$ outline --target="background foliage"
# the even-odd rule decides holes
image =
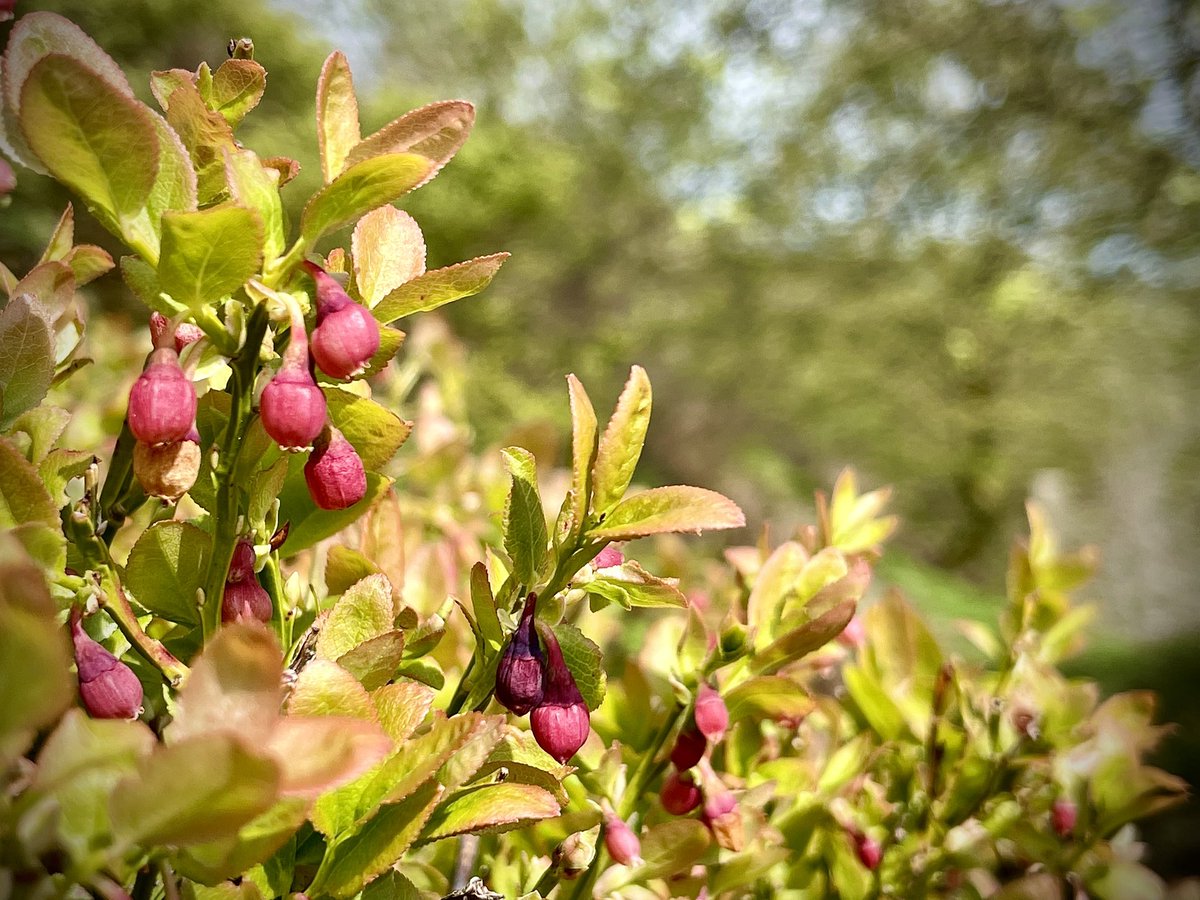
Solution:
[[[500,441],[512,420],[527,423],[522,441],[542,458],[565,428],[557,374],[573,369],[600,395],[614,394],[631,358],[647,365],[662,403],[647,445],[646,480],[711,483],[782,534],[803,518],[808,495],[848,461],[871,483],[892,482],[906,525],[885,577],[922,590],[946,619],[997,601],[968,585],[997,583],[1025,495],[1039,494],[1070,541],[1098,541],[1105,560],[1097,590],[1109,632],[1168,641],[1155,649],[1114,640],[1084,663],[1116,685],[1167,687],[1164,715],[1193,731],[1198,717],[1185,686],[1193,682],[1200,482],[1195,244],[1200,197],[1196,19],[1185,3],[775,3],[639,4],[471,0],[443,4],[352,2],[290,10],[253,3],[138,1],[115,16],[101,4],[41,3],[77,21],[126,67],[143,100],[149,69],[220,62],[229,36],[251,34],[271,79],[265,101],[240,138],[264,152],[297,155],[305,167],[290,197],[299,201],[320,183],[306,113],[320,60],[330,44],[347,47],[367,93],[363,121],[373,128],[395,108],[459,94],[478,104],[481,126],[455,162],[455,177],[430,184],[409,207],[426,229],[433,267],[503,247],[515,255],[484,301],[446,315],[469,346],[458,394],[478,446]],[[15,204],[0,214],[0,254],[22,271],[32,265],[66,198],[47,181],[22,171]],[[119,281],[111,277],[92,287],[99,309],[136,314]],[[111,434],[123,389],[91,384]],[[80,241],[107,242],[81,215]],[[132,360],[146,349],[140,329],[128,349]],[[71,428],[99,431],[82,413]]]

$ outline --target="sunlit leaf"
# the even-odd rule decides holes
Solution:
[[[433,841],[466,833],[498,833],[525,826],[534,821],[558,815],[560,807],[553,795],[542,788],[533,785],[505,782],[466,790],[439,805],[428,821],[421,835],[421,842]]]
[[[603,701],[606,692],[607,678],[603,663],[602,654],[598,646],[581,632],[578,627],[568,623],[562,623],[553,627],[554,634],[558,639],[564,659],[589,710],[596,710]]]
[[[350,223],[371,210],[392,202],[412,190],[426,179],[432,165],[421,156],[400,153],[376,157],[351,166],[310,199],[304,208],[301,220],[301,235],[306,245],[311,246],[324,234]]]
[[[226,119],[230,126],[236,127],[247,114],[259,104],[265,90],[267,73],[261,65],[253,60],[237,58],[225,60],[212,75],[210,105]]]
[[[537,481],[536,465],[532,453],[519,447],[509,447],[500,452],[511,477],[511,485],[503,516],[504,548],[513,564],[513,573],[522,584],[533,585],[545,559],[548,536]]]
[[[391,629],[393,616],[392,587],[385,575],[377,574],[366,577],[349,588],[340,598],[329,613],[318,636],[316,650],[318,657],[334,660],[363,642],[383,634]]]
[[[343,171],[347,155],[360,139],[359,112],[348,61],[342,51],[335,51],[326,59],[318,80],[316,106],[318,143],[324,181],[329,184]]]
[[[30,295],[22,294],[13,298],[0,312],[0,430],[7,430],[21,414],[37,406],[46,395],[54,373],[54,346],[49,324],[40,305]]]
[[[682,532],[692,533],[740,527],[745,524],[744,514],[735,503],[717,492],[690,486],[670,486],[647,490],[619,502],[600,524],[588,531],[589,538],[596,540],[624,541],[655,534]],[[597,456],[597,469],[601,461]]]
[[[382,154],[406,152],[420,155],[433,163],[426,180],[433,177],[454,155],[466,140],[474,121],[474,106],[462,99],[436,102],[409,112],[386,125],[354,146],[346,160],[346,165],[350,166]]]
[[[378,720],[370,695],[356,678],[334,662],[322,659],[313,659],[300,672],[287,703],[288,714],[294,716],[342,716],[372,721]]]
[[[379,321],[386,324],[402,317],[431,310],[453,301],[477,294],[487,286],[510,254],[503,252],[477,258],[450,266],[428,271],[402,284],[380,300],[372,311]]]
[[[613,414],[600,438],[592,471],[592,512],[598,516],[607,514],[621,501],[631,481],[643,447],[651,413],[652,400],[650,383],[645,371],[639,366],[633,366]]]
[[[254,211],[239,206],[223,206],[192,212],[178,211],[164,214],[161,258],[158,273],[161,288],[176,300],[193,308],[199,308],[215,302],[238,289],[260,269],[262,260],[262,221]]]
[[[420,228],[410,215],[390,205],[385,205],[365,215],[355,227],[352,238],[352,252],[357,290],[366,306],[372,307],[399,286],[424,273],[426,268],[426,247]]]

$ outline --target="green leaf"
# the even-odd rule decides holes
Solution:
[[[369,691],[384,685],[393,678],[402,660],[405,648],[405,633],[394,629],[364,641],[336,659],[338,664],[352,674]]]
[[[334,534],[353,523],[390,489],[391,480],[371,472],[367,473],[367,491],[362,500],[345,510],[320,510],[312,501],[302,474],[303,460],[294,458],[290,463],[289,474],[280,497],[280,522],[289,521],[291,526],[286,540],[280,549],[280,554],[285,557],[293,555]]]
[[[5,602],[5,589],[0,586],[0,708],[4,709],[4,715],[0,716],[0,737],[50,725],[71,702],[75,692],[70,672],[71,653],[65,636],[49,615]],[[13,560],[9,557],[0,563],[0,574],[6,578],[20,578],[21,589],[36,589],[46,592],[46,586],[40,569],[25,560]],[[49,606],[49,595],[43,600]]]
[[[414,154],[389,154],[358,163],[350,167],[311,198],[304,208],[301,219],[301,236],[305,244],[310,247],[324,234],[350,223],[371,210],[396,200],[426,180],[431,168],[430,161]]]
[[[263,223],[263,242],[262,251],[264,259],[273,260],[284,252],[286,239],[282,206],[279,191],[279,172],[263,164],[256,154],[249,150],[225,148],[223,154],[224,180],[228,185],[231,197],[236,204],[256,212]]]
[[[843,631],[856,610],[856,603],[850,599],[836,605],[815,618],[789,631],[760,651],[756,651],[752,659],[751,669],[758,674],[772,674],[784,666],[823,646]]]
[[[318,144],[324,182],[329,184],[343,171],[347,155],[360,139],[359,112],[348,61],[342,51],[335,51],[325,60],[317,85],[316,108]]]
[[[421,893],[410,880],[393,868],[370,883],[362,893],[362,900],[421,900]]]
[[[263,226],[257,212],[238,206],[223,206],[193,212],[181,211],[164,213],[161,255],[158,276],[161,288],[177,301],[195,309],[206,306],[232,293],[258,272],[262,262]]]
[[[650,827],[641,838],[641,852],[644,862],[630,873],[628,883],[644,883],[657,878],[665,878],[688,869],[704,855],[712,842],[708,828],[696,819],[675,819]]]
[[[20,111],[22,88],[35,64],[49,54],[54,53],[67,56],[94,72],[120,94],[130,97],[134,95],[124,73],[116,62],[77,25],[61,15],[43,11],[35,11],[21,17],[12,28],[4,55],[5,101],[13,111]]]
[[[355,227],[352,238],[352,254],[356,288],[365,305],[372,307],[399,286],[423,274],[426,267],[426,247],[420,228],[410,215],[390,205],[385,205],[364,215]]]
[[[485,641],[497,650],[504,642],[504,633],[499,621],[495,601],[488,578],[486,567],[482,562],[476,562],[470,571],[470,587],[473,611],[477,625]]]
[[[31,794],[51,797],[57,809],[57,834],[73,857],[80,858],[103,844],[110,831],[108,808],[109,797],[119,781],[135,773],[140,760],[148,756],[157,743],[154,735],[144,723],[109,720],[92,720],[81,709],[70,709],[46,742],[40,754]]]
[[[364,821],[383,803],[397,803],[405,799],[421,786],[432,779],[447,760],[488,726],[482,716],[473,713],[448,719],[444,715],[436,714],[428,731],[400,746],[394,754],[378,767],[352,782],[321,796],[315,805],[312,819],[315,828],[325,836],[335,837]],[[409,693],[400,698],[390,697],[391,691],[384,695],[386,704],[391,701],[424,703],[419,694]],[[393,726],[402,719],[411,722],[411,711],[393,721]]]
[[[491,282],[499,268],[510,255],[505,251],[438,269],[427,271],[397,287],[379,301],[372,311],[379,322],[386,324],[402,317],[431,310],[451,302],[479,293]]]
[[[736,504],[717,492],[691,486],[670,486],[647,490],[619,502],[598,526],[587,531],[591,540],[623,541],[654,534],[681,532],[695,532],[742,527],[745,523],[744,515]]]
[[[460,100],[436,102],[406,113],[356,144],[345,159],[347,167],[384,154],[405,152],[419,155],[431,161],[433,165],[425,180],[429,180],[451,159],[466,140],[474,121],[474,106],[468,102]]]
[[[313,659],[301,670],[288,701],[287,707],[289,716],[338,716],[361,719],[367,721],[377,721],[377,716],[370,695],[357,679],[335,662],[322,659]]]
[[[19,120],[30,147],[52,175],[85,198],[94,214],[109,229],[135,246],[144,235],[135,221],[143,214],[159,168],[159,142],[151,112],[134,98],[120,90],[72,57],[54,53],[41,58],[32,68],[21,92]]]
[[[243,739],[247,747],[261,747],[267,740],[279,716],[283,662],[281,649],[273,635],[264,628],[243,624],[236,624],[222,628],[193,663],[186,681],[177,699],[173,719],[166,732],[167,742],[176,743],[189,738],[216,732],[234,733]]]
[[[199,624],[199,609],[197,605],[197,590],[203,586],[211,547],[211,536],[196,526],[180,521],[166,521],[153,525],[141,534],[130,553],[126,569],[125,586],[142,607],[158,616],[186,625]],[[210,602],[220,602],[218,597]]]
[[[164,296],[155,269],[143,260],[134,256],[125,256],[120,259],[120,268],[122,277],[130,291],[147,307],[169,317],[174,316],[186,308]]]
[[[412,431],[412,423],[402,419],[390,410],[375,401],[336,387],[328,386],[322,388],[326,398],[329,418],[333,425],[339,429],[358,453],[368,471],[376,470],[387,464]]]
[[[210,106],[222,115],[231,127],[236,127],[248,113],[258,105],[265,91],[267,71],[258,63],[251,59],[226,59],[212,75]]]
[[[382,727],[389,737],[398,743],[408,740],[426,718],[436,693],[426,685],[408,681],[384,685],[371,693]]]
[[[592,471],[592,513],[598,517],[606,515],[620,502],[630,484],[643,447],[651,413],[652,399],[650,382],[644,369],[635,365],[618,400],[615,410],[600,438]]]
[[[41,257],[39,263],[64,260],[74,245],[74,218],[73,205],[68,203],[48,241]]]
[[[885,741],[897,740],[907,733],[906,722],[899,708],[891,698],[886,687],[867,668],[854,664],[846,664],[842,670],[842,676],[847,692],[870,726]]]
[[[180,138],[171,128],[163,117],[147,109],[156,131],[159,151],[159,165],[153,188],[147,200],[144,220],[139,222],[142,230],[150,232],[153,254],[146,257],[157,266],[162,228],[162,215],[170,210],[188,211],[197,209],[198,178],[190,157]]]
[[[58,512],[36,470],[8,440],[0,438],[0,528],[10,528],[28,522],[39,522],[54,528],[60,527]]]
[[[74,276],[76,287],[82,287],[110,271],[114,266],[114,261],[108,252],[97,246],[84,244],[76,246],[70,249],[64,260],[70,268]]]
[[[647,572],[635,561],[630,560],[617,567],[605,570],[605,574],[597,576],[585,586],[586,590],[596,593],[625,607],[662,607],[687,608],[687,599],[677,587],[678,580],[659,578]]]
[[[36,407],[46,395],[53,377],[55,365],[54,345],[49,325],[39,304],[31,296],[22,294],[12,298],[0,313],[0,430],[7,430],[21,414]]]
[[[185,878],[210,884],[237,876],[265,861],[287,842],[305,820],[308,803],[303,797],[290,797],[282,800],[240,828],[235,835],[212,842],[193,845],[177,852],[172,859],[173,868]]]
[[[197,177],[197,198],[201,206],[208,206],[220,199],[227,193],[224,154],[237,149],[230,125],[220,114],[208,108],[192,80],[184,79],[176,85],[169,96],[166,111],[166,121],[185,147]]]
[[[510,447],[501,451],[505,465],[511,476],[511,485],[503,516],[504,547],[513,565],[513,573],[521,584],[533,586],[545,561],[548,535],[537,482],[536,464],[532,453],[519,447]]]
[[[724,697],[731,723],[745,716],[776,719],[783,718],[799,720],[811,712],[815,704],[798,682],[784,676],[758,676],[742,682],[730,690]]]
[[[429,842],[467,833],[500,833],[523,827],[533,822],[558,815],[560,811],[559,803],[550,792],[534,785],[504,782],[470,789],[459,793],[437,807],[421,834],[421,842]]]
[[[326,560],[324,575],[327,592],[332,595],[344,593],[348,588],[370,575],[379,573],[380,569],[361,552],[341,544],[330,547]],[[391,586],[389,581],[389,591]]]
[[[133,844],[188,844],[209,841],[234,835],[241,827],[268,810],[276,801],[280,775],[276,764],[253,754],[230,734],[206,734],[158,750],[140,765],[138,775],[119,783],[109,803],[114,838]]]
[[[317,639],[316,653],[319,658],[335,660],[361,643],[391,630],[393,617],[392,587],[384,574],[373,574],[354,584],[341,596],[326,618]]]
[[[30,410],[18,418],[11,426],[11,432],[23,432],[29,436],[29,446],[26,456],[32,464],[40,466],[62,434],[71,418],[70,413],[57,406],[43,405]]]
[[[762,565],[755,578],[747,604],[747,624],[754,636],[754,644],[757,649],[763,649],[778,635],[783,606],[809,557],[808,553],[799,542],[789,541],[776,548]]]
[[[606,690],[607,677],[603,666],[603,659],[599,647],[572,624],[563,623],[553,627],[554,634],[558,639],[565,661],[589,710],[596,710],[603,701]]]
[[[572,425],[572,483],[571,492],[572,514],[572,534],[578,534],[585,521],[591,500],[592,472],[596,457],[598,440],[598,422],[593,406],[582,384],[574,374],[567,374]]]
[[[318,894],[326,892],[337,898],[348,898],[358,893],[366,883],[392,866],[416,839],[444,790],[435,782],[428,781],[401,802],[385,805],[352,837],[337,845],[332,851],[332,863],[323,884],[316,883],[309,889]]]

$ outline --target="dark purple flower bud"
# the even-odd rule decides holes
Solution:
[[[706,683],[702,683],[699,688],[695,704],[694,716],[697,728],[705,737],[716,743],[721,741],[729,724],[729,716],[727,708],[719,693]]]
[[[699,806],[702,800],[701,791],[690,774],[673,770],[664,781],[660,794],[660,799],[664,808],[667,812],[677,816],[685,815]]]
[[[606,817],[605,840],[605,845],[610,855],[617,863],[628,866],[639,864],[641,860],[639,839],[626,822],[614,815],[610,815]]]
[[[602,569],[621,565],[624,561],[624,555],[616,544],[609,544],[595,557],[592,563],[593,569]]]
[[[221,612],[222,624],[229,624],[240,621],[254,621],[265,623],[270,621],[273,609],[269,594],[260,584],[256,576],[252,573],[236,582],[227,581],[223,593]]]
[[[253,576],[256,558],[252,542],[243,538],[236,545],[231,560],[227,576],[227,583],[237,583]]]
[[[545,656],[541,648],[535,625],[536,609],[536,594],[530,593],[527,598],[518,627],[513,633],[502,654],[497,670],[495,693],[496,700],[519,717],[528,713],[542,702],[544,693],[543,669],[545,665]]]
[[[380,329],[377,321],[367,308],[353,301],[339,283],[316,264],[306,261],[303,265],[314,280],[316,287],[317,325],[312,334],[312,354],[317,364],[323,372],[333,378],[346,379],[362,371],[380,346]]]
[[[176,501],[194,485],[201,463],[200,438],[199,434],[194,425],[182,441],[152,445],[139,442],[135,444],[133,459],[133,469],[139,483],[147,495],[171,502]]]
[[[143,698],[143,690],[140,682],[132,670],[82,630],[80,610],[76,609],[72,613],[70,623],[71,635],[78,675],[79,691],[83,705],[91,717],[109,719],[134,719],[140,714]]]
[[[854,842],[856,854],[864,867],[871,871],[877,870],[882,860],[883,850],[878,841],[860,832],[856,832],[851,835]]]
[[[346,509],[365,497],[367,486],[365,470],[361,459],[353,447],[337,428],[327,427],[316,439],[313,450],[304,468],[304,474],[311,497],[318,507],[328,510]]]
[[[1051,824],[1055,832],[1061,837],[1065,838],[1071,835],[1075,828],[1077,819],[1077,808],[1075,803],[1068,799],[1060,797],[1053,802],[1050,813]]]
[[[545,644],[546,659],[543,701],[530,715],[532,731],[539,745],[560,763],[566,763],[586,742],[590,729],[589,712],[572,675],[565,663],[559,643],[551,630],[547,628],[541,633]]]
[[[311,446],[325,425],[327,409],[325,396],[314,380],[308,366],[308,343],[299,309],[294,309],[288,347],[285,351],[279,371],[263,389],[260,399],[260,414],[264,428],[270,437],[285,450],[300,450]]]
[[[675,767],[681,771],[689,769],[696,765],[703,757],[707,744],[706,738],[695,727],[684,727],[677,737],[670,758]]]
[[[191,429],[195,420],[197,401],[194,386],[180,367],[177,353],[172,348],[158,348],[151,353],[147,366],[132,388],[128,408],[128,420],[130,429],[137,440],[147,444],[171,443],[183,440]]]
[[[180,323],[175,329],[172,336],[176,352],[181,353],[186,346],[199,340],[204,336],[203,330],[193,323]],[[160,313],[156,311],[151,313],[149,325],[154,346],[162,346],[166,340],[166,335],[170,327],[170,321]]]

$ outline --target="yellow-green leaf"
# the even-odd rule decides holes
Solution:
[[[588,535],[593,540],[623,541],[654,534],[681,532],[701,533],[702,531],[735,528],[745,525],[744,514],[735,503],[717,492],[690,486],[670,486],[647,490],[619,502],[598,526],[589,530]],[[598,455],[596,469],[600,469],[600,459]]]
[[[324,181],[330,184],[343,170],[347,155],[360,139],[359,112],[348,61],[342,51],[335,51],[326,59],[318,80],[316,106],[318,143]]]
[[[606,515],[620,502],[631,481],[644,444],[651,413],[652,401],[651,385],[644,369],[634,365],[612,415],[599,441],[592,473],[592,512],[597,516]]]
[[[375,317],[382,323],[389,323],[401,317],[431,310],[453,301],[477,294],[487,286],[510,254],[506,252],[500,252],[424,273],[402,284],[380,300],[373,310]]]
[[[301,219],[301,235],[306,245],[310,247],[324,234],[350,223],[371,210],[394,201],[416,187],[426,179],[432,165],[428,160],[418,155],[399,153],[376,157],[351,166],[310,199],[303,211]]]
[[[532,822],[558,815],[561,806],[551,793],[534,785],[504,782],[470,789],[459,793],[437,807],[420,836],[423,843],[467,833],[499,833],[522,827]]]
[[[379,636],[392,629],[393,609],[391,584],[383,573],[366,577],[349,588],[334,605],[320,631],[316,646],[316,653],[319,658],[335,660],[365,641]]]
[[[424,273],[426,266],[426,246],[420,229],[413,217],[391,205],[384,205],[362,217],[355,227],[352,238],[352,252],[356,287],[363,301],[368,307],[372,307],[396,288]]]
[[[263,228],[262,220],[256,212],[239,206],[222,206],[193,212],[177,211],[164,214],[160,265],[158,275],[161,288],[176,300],[193,308],[205,306],[231,294],[259,271],[262,262]]]
[[[455,154],[465,141],[474,122],[474,106],[467,101],[452,100],[436,102],[407,113],[362,140],[350,152],[346,160],[347,167],[382,154],[406,152],[420,155],[433,163],[426,180],[433,177]]]

